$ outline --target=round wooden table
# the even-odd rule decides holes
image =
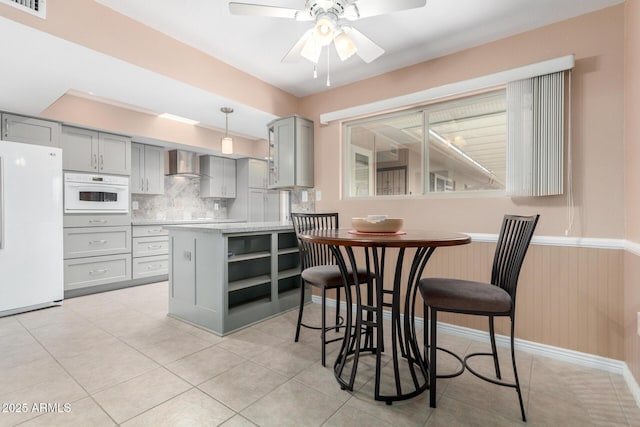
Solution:
[[[465,234],[439,231],[419,230],[409,230],[401,234],[379,233],[357,233],[346,229],[336,230],[316,230],[301,234],[300,238],[311,243],[329,245],[343,276],[343,284],[348,283],[347,275],[359,268],[353,248],[362,248],[364,256],[360,258],[372,278],[367,285],[366,302],[363,298],[361,286],[345,286],[347,309],[345,326],[346,332],[339,354],[334,364],[334,374],[342,388],[352,392],[361,352],[376,353],[374,398],[390,404],[394,401],[407,399],[416,396],[428,388],[427,368],[420,354],[414,319],[414,310],[418,283],[429,259],[437,247],[463,245],[471,242],[471,238]],[[390,354],[393,374],[393,391],[381,395],[382,359],[383,354]],[[385,259],[394,254],[387,254],[388,248],[397,253],[392,287],[384,288]],[[391,348],[384,349],[383,318],[385,311],[391,314]],[[410,269],[406,280],[402,279],[405,252],[409,247],[416,250],[410,265]],[[405,299],[401,302],[401,289],[406,282]],[[349,362],[351,367],[345,378],[345,367]],[[356,276],[353,283],[359,283]],[[355,306],[355,314],[350,308]]]

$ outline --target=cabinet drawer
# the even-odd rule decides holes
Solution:
[[[133,270],[132,279],[161,275],[168,275],[168,255],[161,255],[159,256],[154,256],[138,258],[134,258],[132,268]]]
[[[130,254],[117,255],[72,259],[64,261],[64,289],[68,290],[100,285],[110,283],[131,280],[131,258]]]
[[[131,247],[130,226],[126,227],[110,227],[64,228],[64,258],[67,259],[91,256],[96,256],[125,253],[131,253]]]
[[[133,257],[160,255],[168,255],[168,237],[164,236],[154,236],[152,237],[134,237],[132,248]]]
[[[138,225],[134,225],[133,228],[133,237],[137,237],[160,236],[168,236],[168,230],[164,229],[162,225],[143,225],[145,226]]]
[[[65,214],[63,217],[63,223],[64,227],[94,227],[98,226],[102,227],[107,226],[130,226],[131,222],[131,216],[128,214],[106,214],[102,215],[82,214]]]

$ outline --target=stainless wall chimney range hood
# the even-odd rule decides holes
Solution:
[[[169,158],[169,170],[165,175],[175,176],[196,177],[200,177],[200,165],[197,153],[181,150],[171,150],[168,152]]]

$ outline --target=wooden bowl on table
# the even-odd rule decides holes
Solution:
[[[395,233],[401,230],[403,223],[403,218],[392,218],[376,216],[370,216],[366,218],[358,217],[352,218],[352,226],[357,232],[366,233]]]

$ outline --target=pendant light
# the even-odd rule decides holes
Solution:
[[[233,113],[235,109],[228,107],[221,107],[221,112],[225,113],[225,135],[221,141],[221,148],[222,154],[233,154],[233,142],[232,138],[228,136],[228,114]]]

